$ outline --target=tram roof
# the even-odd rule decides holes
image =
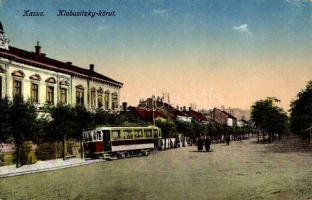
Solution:
[[[95,129],[105,129],[103,130],[107,129],[105,130],[116,129],[140,129],[155,128],[159,128],[156,126],[148,126],[144,127],[98,127]]]

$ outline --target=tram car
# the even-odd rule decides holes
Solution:
[[[155,126],[149,126],[147,127],[99,127],[95,129],[91,130],[87,130],[83,132],[83,141],[84,149],[86,157],[90,157],[93,158],[97,157],[112,158],[121,158],[142,155],[148,155],[150,151],[154,149],[159,147],[160,141],[162,136],[161,129]]]

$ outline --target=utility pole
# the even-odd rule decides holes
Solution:
[[[153,124],[155,127],[155,117],[154,110],[155,112],[154,108],[154,105],[155,97],[153,94],[152,99],[152,104],[153,118]]]

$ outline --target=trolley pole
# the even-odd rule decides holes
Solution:
[[[152,100],[152,104],[153,118],[153,124],[155,127],[155,117],[154,110],[155,112],[154,108],[154,104],[155,98],[153,95]]]

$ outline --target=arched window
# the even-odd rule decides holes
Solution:
[[[53,77],[51,77],[47,79],[46,80],[47,83],[55,84],[56,83],[56,79]]]
[[[24,78],[25,76],[24,72],[21,70],[17,70],[11,73],[13,74],[10,74],[14,77]]]
[[[67,86],[69,85],[69,80],[68,79],[64,79],[60,81],[60,85]]]
[[[105,110],[108,110],[109,108],[109,101],[110,91],[108,90],[106,90],[104,96],[104,106]]]
[[[118,108],[118,96],[117,92],[113,92],[112,95],[112,109],[114,110]]]
[[[41,76],[39,74],[35,74],[29,77],[31,80],[37,81],[41,81]]]
[[[98,93],[97,98],[98,102],[97,100],[98,106],[96,107],[101,108],[104,106],[103,101],[103,89],[100,87],[97,91],[97,95]]]
[[[76,85],[76,104],[79,105],[84,105],[84,87],[82,85],[78,85],[77,87]]]
[[[95,88],[91,88],[91,96],[90,94],[91,98],[91,108],[94,109],[95,109],[96,103],[96,89]]]
[[[13,81],[13,97],[19,96],[20,98],[22,95],[22,80],[25,76],[24,72],[20,70],[18,70],[13,72],[12,71]]]
[[[34,103],[39,103],[39,83],[37,82],[41,81],[41,76],[39,74],[35,74],[29,77],[29,78],[31,81],[31,89],[30,87],[31,91],[30,90],[31,97],[31,102]]]

